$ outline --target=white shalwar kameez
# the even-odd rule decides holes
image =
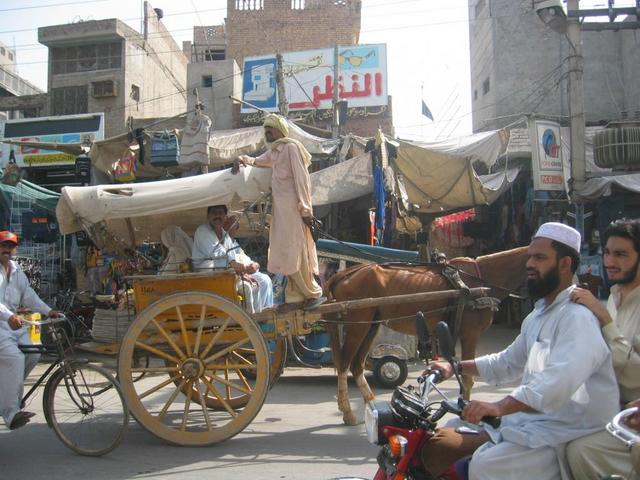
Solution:
[[[31,287],[25,274],[22,270],[14,261],[10,261],[11,272],[8,277],[5,267],[0,266],[0,412],[7,426],[11,423],[15,414],[21,410],[20,405],[22,399],[25,379],[37,363],[39,358],[38,354],[23,354],[17,346],[31,344],[28,326],[24,324],[19,330],[12,330],[7,321],[20,306],[42,314],[48,314],[51,308],[41,300]]]
[[[227,268],[230,262],[234,261],[246,265],[252,262],[240,247],[236,241],[225,232],[221,242],[210,224],[204,224],[199,226],[195,232],[192,255],[192,261],[196,270],[207,270]],[[271,278],[267,275],[259,271],[249,275],[256,281],[257,285],[246,281],[239,282],[237,286],[238,290],[243,293],[246,308],[249,313],[256,313],[273,306],[273,292]]]
[[[484,426],[494,442],[488,442],[475,452],[470,463],[469,480],[519,480],[570,479],[564,460],[564,445],[572,439],[600,430],[618,411],[618,390],[611,359],[611,354],[601,334],[597,320],[586,307],[571,302],[569,298],[573,286],[560,293],[551,305],[546,306],[543,299],[536,302],[534,310],[524,320],[520,334],[510,346],[502,352],[477,358],[476,365],[481,378],[495,386],[520,380],[520,385],[508,395],[534,409],[535,413],[520,412],[503,417],[501,426],[497,430]]]

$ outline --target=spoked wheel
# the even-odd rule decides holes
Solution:
[[[205,292],[175,293],[155,302],[141,312],[130,326],[122,342],[118,363],[118,370],[124,396],[132,414],[142,426],[164,440],[181,445],[208,445],[228,439],[240,432],[251,422],[264,403],[269,383],[269,354],[260,327],[237,305],[217,295]],[[135,359],[142,350],[149,354],[149,366],[136,366]],[[247,370],[255,371],[255,379],[250,378],[243,374]],[[145,373],[144,379],[134,383],[133,379],[140,373]]]
[[[275,340],[268,342],[270,371],[269,369],[269,390],[273,386],[282,373],[285,365],[287,346],[286,339],[279,338]],[[256,362],[256,355],[255,350],[248,348],[241,348],[235,351],[251,363],[247,368],[241,368],[240,373],[247,379],[256,381],[256,370],[253,366]],[[234,408],[240,408],[245,406],[251,398],[252,394],[239,391],[230,390],[224,401]],[[210,392],[203,392],[204,399],[208,408],[218,410],[225,409],[225,405],[216,397],[210,395]],[[175,378],[174,384],[180,387],[183,394],[188,395],[189,386],[185,384],[181,386],[181,380]],[[190,387],[194,389],[192,396],[193,401],[199,402],[199,398],[194,386]],[[172,363],[165,359],[165,365],[169,367]],[[172,377],[172,372],[168,374]]]
[[[58,370],[49,380],[46,388],[45,405],[45,415],[50,426],[65,445],[80,455],[99,456],[110,452],[120,444],[128,425],[128,413],[121,390],[112,375],[103,368],[89,364],[74,363]]]

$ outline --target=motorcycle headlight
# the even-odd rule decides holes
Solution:
[[[365,409],[365,424],[367,436],[368,441],[373,444],[378,444],[378,440],[379,432],[378,428],[379,412],[375,407],[376,406],[368,402]]]

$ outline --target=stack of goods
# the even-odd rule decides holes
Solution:
[[[93,319],[92,336],[95,341],[100,342],[112,343],[121,341],[135,315],[133,308],[133,295],[123,295],[118,299],[112,295],[96,295],[97,308],[95,310],[95,315]]]

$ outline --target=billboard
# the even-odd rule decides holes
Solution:
[[[104,139],[104,113],[99,113],[29,118],[0,121],[0,138],[22,141],[49,143],[85,143],[89,146],[92,142]],[[0,143],[0,166],[4,167],[12,156],[19,167],[27,167],[75,165],[76,156],[67,153],[22,145],[21,146]]]
[[[532,170],[534,186],[534,190],[559,191],[566,191],[566,185],[564,171],[564,158],[565,154],[562,143],[561,130],[560,125],[556,122],[537,120],[530,121],[530,130],[532,161]]]
[[[384,106],[388,104],[386,49],[386,44],[373,44],[369,45],[342,46],[338,47],[338,86],[339,100],[347,100],[349,107],[367,107]],[[334,70],[334,48],[322,49],[283,53],[283,68],[285,92],[289,103],[289,110],[332,109]],[[243,66],[243,100],[269,112],[277,112],[279,101],[276,82],[277,61],[275,54],[245,58]],[[241,113],[252,113],[256,110],[242,104]]]

